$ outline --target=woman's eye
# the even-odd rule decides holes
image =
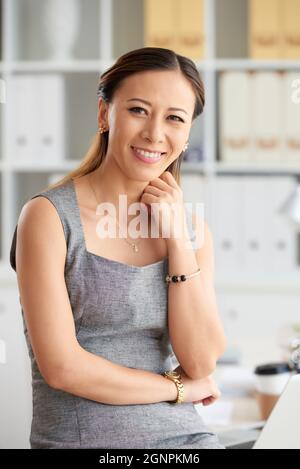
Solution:
[[[129,110],[135,112],[137,111],[135,110],[140,110],[144,111],[144,109],[139,107],[132,107],[134,108],[130,108]]]
[[[137,109],[139,111],[144,111],[146,110],[140,107],[133,107],[135,108],[130,108],[129,111],[131,111],[135,113],[136,113]],[[184,124],[184,120],[178,116],[174,115],[172,115],[170,116],[169,117],[175,118],[180,120],[176,122],[183,122]],[[138,111],[137,113],[139,113]],[[172,120],[174,120],[173,118]]]

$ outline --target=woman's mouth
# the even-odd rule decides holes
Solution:
[[[131,146],[134,156],[145,163],[149,164],[153,164],[158,162],[163,158],[166,153],[167,152],[159,153],[155,152],[155,153],[145,151],[135,147]]]

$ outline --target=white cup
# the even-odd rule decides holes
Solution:
[[[265,420],[268,418],[285,387],[290,378],[293,373],[287,363],[283,362],[284,363],[273,363],[257,366],[255,370],[256,380],[257,398],[259,405],[262,419]]]

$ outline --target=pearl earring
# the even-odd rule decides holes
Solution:
[[[183,150],[184,151],[186,151],[189,145],[189,143],[187,142]]]

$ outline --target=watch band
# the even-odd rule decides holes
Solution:
[[[180,403],[184,402],[184,388],[183,384],[181,380],[181,376],[178,372],[172,371],[167,371],[163,373],[163,376],[171,380],[176,384],[178,395],[177,394],[177,399],[174,401],[173,402],[177,404],[182,404]]]

